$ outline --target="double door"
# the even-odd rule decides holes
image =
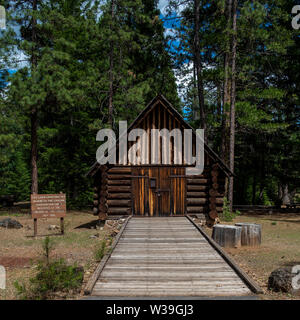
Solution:
[[[136,167],[132,169],[132,185],[133,215],[149,216],[161,216],[184,215],[185,211],[185,190],[186,186],[184,174],[185,174],[185,168],[180,167],[176,168],[172,167]]]

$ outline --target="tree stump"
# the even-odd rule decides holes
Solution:
[[[213,230],[212,237],[220,246],[230,248],[237,248],[241,246],[241,236],[242,228],[237,226],[225,225],[218,224],[213,227]]]
[[[248,223],[237,223],[234,225],[241,227],[242,227],[241,241],[241,245],[244,246],[248,246],[255,247],[260,245],[261,243],[261,226],[260,224]]]

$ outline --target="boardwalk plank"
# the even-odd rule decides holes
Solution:
[[[135,297],[142,296],[150,297],[185,296],[250,295],[250,290],[234,271],[219,254],[198,231],[190,221],[184,217],[154,218],[131,218],[96,283],[92,295],[116,297],[121,296]]]

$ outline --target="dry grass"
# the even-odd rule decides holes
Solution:
[[[76,263],[80,266],[83,266],[85,271],[84,280],[84,285],[92,273],[96,265],[94,258],[95,247],[101,242],[105,234],[105,230],[95,229],[95,226],[85,225],[95,221],[97,217],[87,213],[71,211],[67,213],[65,220],[65,235],[60,235],[60,230],[48,230],[49,225],[60,225],[59,219],[38,219],[38,235],[35,239],[33,236],[33,221],[29,215],[5,216],[2,212],[0,219],[8,217],[15,219],[24,226],[20,229],[10,229],[0,228],[0,264],[6,268],[7,281],[6,282],[6,290],[0,289],[0,300],[7,299],[16,299],[15,290],[13,283],[17,280],[21,282],[26,281],[34,275],[37,261],[41,259],[42,251],[42,243],[46,236],[49,235],[54,244],[54,249],[51,254],[52,259],[62,258],[68,263]],[[98,238],[89,238],[93,235],[98,235]]]
[[[97,265],[94,258],[95,249],[105,236],[105,231],[92,229],[87,226],[79,227],[85,224],[89,224],[97,219],[93,215],[83,212],[73,212],[67,212],[64,236],[59,235],[59,230],[51,231],[47,230],[49,225],[59,225],[59,219],[38,219],[38,237],[33,239],[33,221],[29,215],[9,216],[17,220],[23,225],[23,229],[10,229],[0,228],[0,265],[6,266],[7,277],[6,290],[0,290],[0,300],[7,299],[16,299],[15,291],[13,283],[17,280],[25,282],[34,275],[37,261],[41,256],[42,248],[42,242],[46,235],[50,235],[56,247],[52,253],[52,258],[63,258],[69,263],[75,263],[84,267],[85,273],[83,287]],[[234,259],[264,290],[265,294],[261,295],[261,299],[298,299],[289,295],[272,293],[267,290],[267,283],[270,273],[276,268],[292,264],[300,264],[300,215],[282,215],[248,216],[243,215],[237,218],[232,222],[224,224],[233,224],[237,222],[252,222],[262,224],[262,245],[258,248],[227,249]],[[89,236],[99,234],[99,238],[91,238]],[[211,235],[211,229],[205,228],[206,232]],[[0,219],[7,217],[2,212]],[[73,298],[80,298],[82,294]]]
[[[271,292],[267,290],[268,277],[273,270],[277,268],[292,265],[300,265],[300,216],[291,214],[268,215],[250,216],[245,215],[236,217],[233,222],[220,222],[226,224],[233,224],[237,222],[250,222],[257,223],[262,225],[262,245],[258,248],[249,248],[243,247],[239,249],[226,249],[227,252],[232,255],[234,259],[262,288],[266,293],[260,297],[263,299],[299,299],[300,297],[294,297],[288,294],[279,294]],[[212,229],[205,228],[206,232],[211,235]]]

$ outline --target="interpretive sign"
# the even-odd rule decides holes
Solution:
[[[34,221],[34,236],[37,232],[37,218],[60,218],[61,222],[61,232],[64,233],[63,219],[66,215],[66,195],[61,193],[62,194],[31,194],[31,214]]]

